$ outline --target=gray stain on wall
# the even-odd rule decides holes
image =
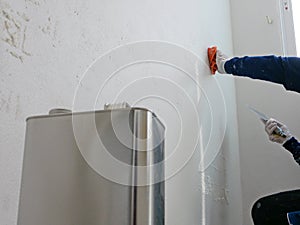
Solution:
[[[1,209],[5,212],[9,211],[10,207],[10,199],[8,195],[4,196],[3,196],[1,200]]]
[[[21,110],[20,103],[21,102],[20,99],[20,95],[17,95],[16,98],[16,106],[15,119],[19,118],[21,114]]]
[[[10,112],[10,108],[12,96],[12,94],[11,92],[7,98],[1,97],[0,102],[0,111],[4,111],[4,112],[8,113]]]
[[[0,92],[0,112],[1,112],[14,116],[15,120],[20,119],[22,115],[21,100],[21,96],[18,94],[14,93],[11,91],[6,94],[4,94]]]
[[[40,0],[25,0],[26,3],[28,3],[32,4],[36,6],[40,6],[41,2]]]

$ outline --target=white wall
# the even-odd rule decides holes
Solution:
[[[295,189],[299,187],[300,183],[300,178],[299,167],[293,160],[292,156],[280,146],[269,142],[263,126],[256,116],[246,108],[246,103],[286,124],[294,135],[299,137],[300,132],[299,123],[300,108],[298,106],[300,102],[300,95],[292,92],[286,92],[282,86],[260,81],[256,81],[246,78],[234,78],[236,82],[236,91],[238,110],[239,136],[241,164],[242,190],[243,202],[244,220],[243,224],[248,225],[253,224],[250,215],[252,204],[260,197],[285,190]],[[256,0],[252,1],[247,1],[231,0],[232,12],[232,20],[234,49],[235,55],[259,55],[268,54],[283,55],[285,47],[281,24],[279,3],[282,1],[275,1],[271,0],[263,1]],[[292,27],[292,24],[288,23],[284,29],[289,31]],[[272,24],[267,23],[266,16],[273,20]],[[284,17],[291,16],[291,11],[286,11]],[[289,46],[293,46],[293,38],[289,39]]]
[[[143,1],[133,0],[128,1],[106,0],[70,1],[18,0],[10,1],[0,0],[0,38],[1,75],[0,86],[1,99],[0,104],[1,125],[0,135],[0,223],[4,225],[16,225],[25,129],[25,118],[31,115],[47,113],[49,109],[57,107],[71,108],[75,90],[84,72],[94,59],[116,46],[135,41],[146,40],[161,40],[178,44],[197,54],[203,62],[200,69],[202,77],[207,73],[207,90],[214,79],[218,81],[223,91],[227,113],[215,119],[221,123],[226,122],[226,130],[219,154],[208,169],[204,173],[199,173],[199,148],[186,166],[172,178],[167,181],[167,193],[166,202],[167,224],[241,224],[242,218],[240,190],[239,157],[234,83],[231,78],[223,77],[209,78],[206,55],[206,47],[215,44],[220,45],[227,53],[232,53],[232,45],[229,1],[224,1],[168,0],[164,1],[148,0]],[[206,122],[203,126],[203,134],[208,134],[211,127]],[[213,134],[212,140],[222,140],[222,134]],[[223,98],[212,99],[222,106]],[[168,74],[169,80],[173,79],[172,74]],[[162,113],[161,119],[167,121]],[[211,118],[207,111],[207,119]],[[97,82],[93,87],[98,87]]]

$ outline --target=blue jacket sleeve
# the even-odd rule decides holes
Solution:
[[[284,143],[283,147],[287,149],[290,153],[291,152],[296,162],[300,165],[300,144],[297,140],[296,138],[292,137],[291,139]]]

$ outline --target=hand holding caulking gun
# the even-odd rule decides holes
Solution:
[[[246,106],[259,117],[262,122],[266,125],[267,121],[271,118],[268,117],[264,114],[260,112],[248,105]],[[279,125],[277,122],[276,128],[275,128],[272,133],[273,135],[277,135],[284,138],[287,138],[287,135]]]

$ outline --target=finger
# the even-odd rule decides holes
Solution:
[[[273,133],[273,131],[277,128],[277,124],[275,123],[270,124],[267,128],[267,132],[269,135]]]
[[[284,125],[285,124],[283,124],[279,121],[276,120],[272,118],[271,118],[267,121],[266,126],[268,124],[275,123],[280,127]]]
[[[267,124],[266,123],[265,127],[268,131],[274,124],[275,123],[271,122]]]
[[[271,123],[266,127],[269,129],[275,126],[277,126],[277,124],[275,123]]]
[[[276,122],[277,126],[281,128],[281,127],[286,126],[284,124],[278,121],[273,121]]]
[[[274,124],[271,128],[270,130],[271,134],[277,129],[278,129],[278,128],[277,124]]]
[[[266,126],[267,126],[274,122],[275,120],[272,118],[271,118],[266,122]]]

